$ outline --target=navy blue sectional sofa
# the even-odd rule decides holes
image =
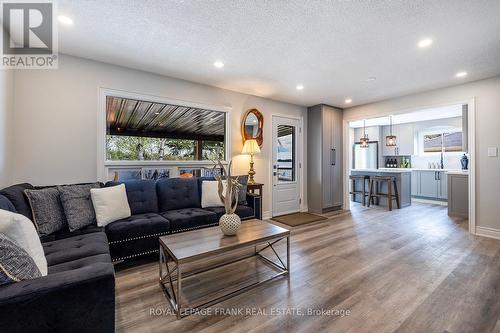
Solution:
[[[145,180],[125,182],[126,190],[132,216],[109,224],[104,229],[93,225],[74,232],[64,230],[41,238],[48,265],[48,276],[19,282],[0,287],[0,332],[52,332],[56,331],[101,332],[114,332],[115,304],[115,286],[113,262],[118,262],[137,257],[158,252],[158,236],[215,225],[225,210],[221,207],[201,209],[201,183],[205,178],[173,178],[156,181]],[[0,191],[0,208],[19,213],[32,219],[32,212],[23,190],[36,188],[26,183],[12,186]],[[253,218],[262,219],[261,197],[247,192],[246,201],[239,205],[236,212],[243,220]],[[108,182],[105,186],[115,186],[116,182]]]

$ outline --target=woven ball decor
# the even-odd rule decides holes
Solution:
[[[239,216],[236,214],[226,214],[222,215],[219,221],[219,225],[223,233],[228,236],[235,235],[239,229],[241,224],[241,220]]]

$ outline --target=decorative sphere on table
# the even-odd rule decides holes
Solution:
[[[236,235],[241,225],[241,221],[240,217],[236,214],[232,213],[234,214],[226,214],[222,215],[219,221],[219,224],[220,228],[224,234],[229,236]]]

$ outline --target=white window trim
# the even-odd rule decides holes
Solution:
[[[230,106],[212,105],[175,99],[159,96],[102,87],[98,87],[97,142],[97,179],[103,182],[107,181],[109,167],[116,168],[145,167],[152,166],[170,168],[168,169],[176,170],[180,168],[199,167],[203,166],[210,167],[214,165],[212,161],[185,161],[181,160],[177,161],[172,160],[164,161],[158,161],[148,160],[142,161],[138,160],[132,161],[112,161],[106,159],[106,97],[109,96],[147,101],[152,102],[168,104],[174,104],[203,109],[225,112],[226,127],[225,130],[225,160],[221,162],[226,165],[231,159],[231,112],[232,108]]]

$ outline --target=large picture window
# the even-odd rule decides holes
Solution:
[[[428,134],[423,134],[423,153],[447,151],[448,152],[460,152],[463,150],[462,145],[462,131],[455,131],[453,132],[444,132]]]
[[[106,160],[111,161],[194,161],[225,160],[225,150],[226,116],[225,112],[204,109],[178,105],[158,103],[118,97],[106,96]]]

